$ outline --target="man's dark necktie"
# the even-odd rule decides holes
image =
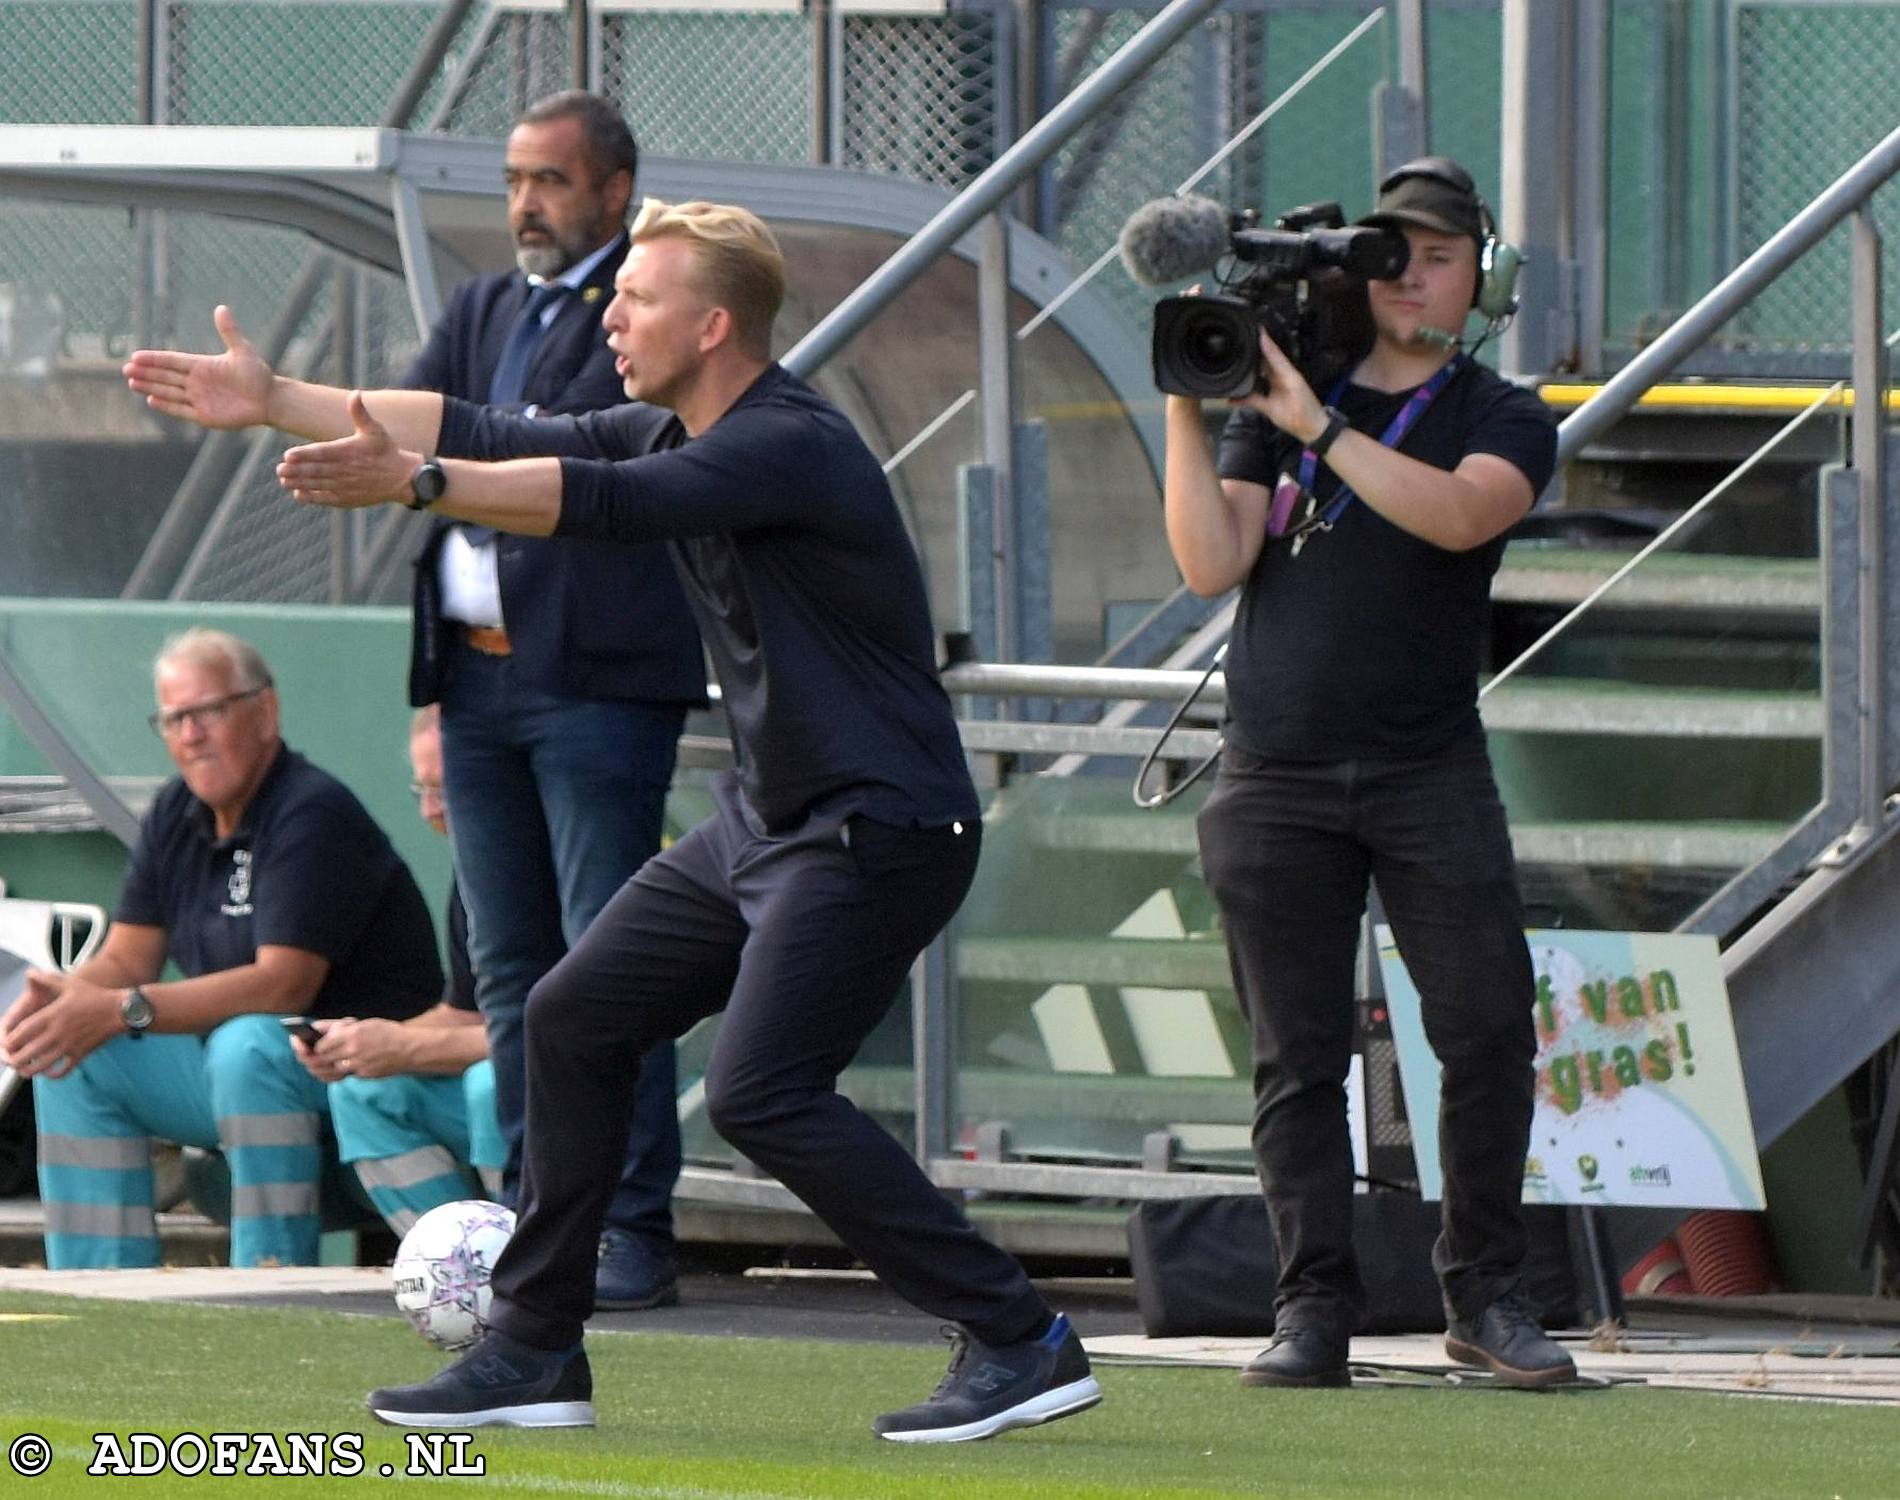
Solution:
[[[500,360],[491,379],[488,395],[489,405],[513,406],[521,403],[529,368],[534,352],[546,330],[543,316],[548,306],[571,289],[563,283],[546,282],[532,288],[528,298],[511,329]],[[497,534],[492,528],[462,522],[462,528],[471,545],[484,545]]]
[[[490,382],[488,401],[489,405],[510,406],[521,403],[532,355],[545,332],[543,315],[549,306],[571,289],[560,283],[548,282],[534,287],[510,331],[508,339]]]

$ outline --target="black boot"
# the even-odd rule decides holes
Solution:
[[[1280,1320],[1269,1346],[1243,1369],[1240,1379],[1243,1386],[1291,1388],[1345,1387],[1351,1385],[1348,1367],[1349,1339],[1326,1325]]]
[[[1499,1384],[1524,1388],[1535,1388],[1568,1382],[1577,1378],[1573,1358],[1545,1334],[1527,1306],[1513,1293],[1500,1297],[1473,1318],[1450,1317],[1445,1342],[1446,1353],[1459,1362],[1489,1369]]]

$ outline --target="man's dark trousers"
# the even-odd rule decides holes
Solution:
[[[516,682],[511,658],[488,656],[466,646],[454,649],[443,689],[444,776],[448,806],[481,810],[453,822],[458,873],[471,915],[470,954],[495,1067],[497,1116],[508,1150],[507,1190],[516,1195],[525,1121],[524,1011],[531,986],[559,962],[609,900],[661,846],[666,799],[685,710],[675,705],[559,697]],[[640,1073],[623,1163],[607,1222],[635,1233],[666,1261],[672,1254],[670,1196],[681,1166],[674,1048],[657,1046]]]
[[[974,876],[980,840],[978,824],[920,830],[819,813],[783,836],[762,836],[747,826],[730,776],[717,782],[715,815],[641,870],[529,999],[529,1114],[520,1226],[496,1268],[494,1325],[530,1345],[555,1349],[576,1343],[593,1304],[592,1243],[613,1184],[636,1060],[644,1049],[723,1009],[725,1013],[706,1077],[708,1117],[722,1136],[799,1196],[899,1296],[993,1344],[1026,1338],[1046,1317],[1046,1307],[1014,1259],[976,1234],[897,1142],[834,1090],[838,1074],[900,993],[915,958],[952,916]]]
[[[1519,1203],[1533,1100],[1533,980],[1506,821],[1482,743],[1468,743],[1420,760],[1305,763],[1266,760],[1230,745],[1198,822],[1206,876],[1223,914],[1236,988],[1253,1033],[1256,1103],[1253,1139],[1282,1267],[1276,1308],[1348,1335],[1366,1302],[1351,1245],[1353,1174],[1344,1090],[1353,1041],[1354,961],[1369,877],[1374,880],[1402,957],[1420,995],[1425,1032],[1442,1067],[1440,1147],[1444,1181],[1443,1226],[1433,1257],[1451,1309],[1473,1316],[1512,1285],[1526,1245]]]
[[[449,523],[438,520],[418,559],[410,702],[442,704],[444,770],[457,868],[471,920],[470,948],[495,1065],[498,1120],[509,1148],[505,1197],[517,1191],[524,1119],[521,1031],[528,990],[564,953],[606,901],[660,845],[664,798],[684,708],[704,698],[704,666],[688,607],[665,549],[499,535],[493,542],[511,655],[487,656],[466,643],[461,626],[443,616],[436,574]],[[558,308],[530,357],[520,398],[550,413],[602,409],[625,399],[599,319],[625,251],[624,235]],[[531,294],[516,271],[462,283],[403,384],[486,402],[497,364]],[[644,1075],[621,1182],[607,1221],[638,1236],[664,1266],[673,1256],[670,1199],[680,1162],[671,1042],[658,1049]]]

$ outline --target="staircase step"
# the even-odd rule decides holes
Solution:
[[[1665,552],[1650,557],[1612,590],[1598,607],[1811,615],[1820,608],[1822,589],[1819,563],[1815,560]],[[1634,550],[1567,549],[1520,542],[1509,547],[1492,587],[1493,601],[1571,606],[1580,602],[1634,556]]]
[[[1786,834],[1786,825],[1771,822],[1713,821],[1670,823],[1623,821],[1515,822],[1511,834],[1519,863],[1527,865],[1603,865],[1634,864],[1673,869],[1742,869],[1760,859]],[[1194,822],[1190,816],[1146,813],[1133,809],[1125,813],[1068,813],[1034,822],[1032,837],[1039,847],[1068,852],[1162,855],[1191,858],[1199,854]]]
[[[1819,738],[1823,732],[1825,710],[1819,694],[1684,686],[1661,687],[1590,678],[1521,677],[1512,679],[1480,701],[1481,718],[1488,731],[1561,734],[1646,735],[1699,738],[1790,739]]]
[[[1754,864],[1779,843],[1789,830],[1783,823],[1711,820],[1680,823],[1651,823],[1631,821],[1548,822],[1514,824],[1512,828],[1513,844],[1519,864],[1558,866],[1589,865],[1632,865],[1663,869],[1739,870]]]

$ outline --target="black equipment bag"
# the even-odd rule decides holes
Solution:
[[[1265,1204],[1257,1193],[1145,1200],[1130,1215],[1127,1226],[1131,1266],[1144,1328],[1150,1337],[1270,1335],[1278,1261]],[[1430,1257],[1439,1226],[1439,1205],[1406,1192],[1374,1190],[1354,1197],[1354,1243],[1369,1302],[1359,1333],[1375,1334],[1442,1331],[1446,1319]],[[1568,1324],[1576,1318],[1576,1292],[1562,1210],[1534,1207],[1525,1211],[1531,1243],[1520,1288],[1536,1314],[1549,1326]]]

